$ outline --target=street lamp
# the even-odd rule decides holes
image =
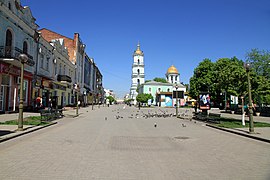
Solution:
[[[75,84],[76,98],[77,99],[76,106],[76,116],[78,116],[79,112],[78,114],[79,104],[79,98],[78,100],[79,96],[78,89],[78,84]]]
[[[250,69],[251,69],[250,65],[251,67],[250,63],[246,63],[244,66],[246,70],[247,74],[248,83],[248,87],[249,103],[249,107],[248,105],[249,113],[249,133],[254,133],[253,115],[252,104],[251,90],[250,75]]]
[[[28,56],[25,54],[20,54],[18,58],[21,62],[21,75],[20,90],[20,94],[19,111],[18,124],[18,128],[17,130],[19,131],[23,131],[23,99],[24,101],[23,97],[24,81],[24,64],[27,63],[28,59]]]
[[[241,96],[242,102],[242,125],[245,126],[245,118],[244,105],[244,96]]]
[[[177,89],[178,91],[178,86],[177,83],[175,87],[176,89],[176,117],[178,117],[178,96]]]

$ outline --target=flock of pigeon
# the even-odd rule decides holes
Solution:
[[[127,117],[130,118],[136,118],[134,119],[143,118],[147,119],[150,118],[163,118],[176,117],[176,115],[177,114],[168,112],[168,110],[163,110],[159,109],[158,111],[147,110],[149,111],[146,113],[140,110],[134,111]],[[120,115],[120,108],[116,109],[111,111],[114,112],[116,112],[115,119],[123,119],[124,117]],[[178,117],[183,118],[188,116],[188,110],[184,110],[186,111],[182,113],[180,113]],[[156,128],[158,126],[157,123],[154,123],[154,127]],[[186,127],[186,124],[182,123],[182,127]],[[105,116],[105,120],[108,120],[107,116],[106,118]],[[125,106],[122,108],[125,109]],[[191,121],[192,121],[191,117],[190,120]],[[193,122],[196,123],[196,121]]]

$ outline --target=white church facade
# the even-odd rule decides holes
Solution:
[[[176,98],[174,97],[173,92],[177,92],[179,96],[178,101],[180,101],[176,104],[183,106],[185,103],[185,99],[184,95],[186,91],[186,87],[182,84],[180,82],[180,74],[175,66],[173,65],[169,67],[165,75],[166,77],[167,83],[164,83],[152,81],[145,83],[145,73],[144,54],[142,50],[141,52],[140,45],[138,42],[137,49],[134,51],[133,55],[132,74],[131,76],[132,82],[130,90],[129,98],[134,100],[134,104],[136,104],[136,98],[139,92],[140,93],[145,93],[150,94],[152,95],[154,99],[152,103],[154,105],[156,105],[166,107],[173,107],[176,103]]]

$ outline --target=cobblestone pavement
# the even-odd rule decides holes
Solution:
[[[141,112],[148,113],[160,112],[159,108],[144,108],[139,112],[133,107],[125,107],[119,105],[115,106],[95,108],[92,112],[91,107],[80,109],[80,116],[75,118],[69,117],[62,118],[56,125],[0,144],[0,179],[24,180],[61,179],[117,179],[121,180],[142,179],[156,180],[163,179],[167,180],[174,179],[263,179],[270,179],[270,145],[265,143],[206,127],[203,123],[178,119],[174,117],[160,118],[155,117],[144,119]],[[174,109],[165,109],[169,114]]]

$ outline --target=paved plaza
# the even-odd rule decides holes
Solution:
[[[159,117],[143,118],[142,114],[155,113],[175,113],[173,108],[142,108],[139,112],[137,108],[120,105],[116,105],[108,107],[96,107],[91,111],[91,107],[80,109],[80,116],[75,118],[68,116],[59,120],[57,124],[5,142],[0,144],[0,179],[24,180],[49,179],[111,179],[115,180],[144,179],[155,180],[162,179],[166,180],[175,179],[255,179],[270,180],[270,144],[225,132],[208,127],[204,123],[170,117]],[[193,110],[188,110],[186,114],[191,114]]]

